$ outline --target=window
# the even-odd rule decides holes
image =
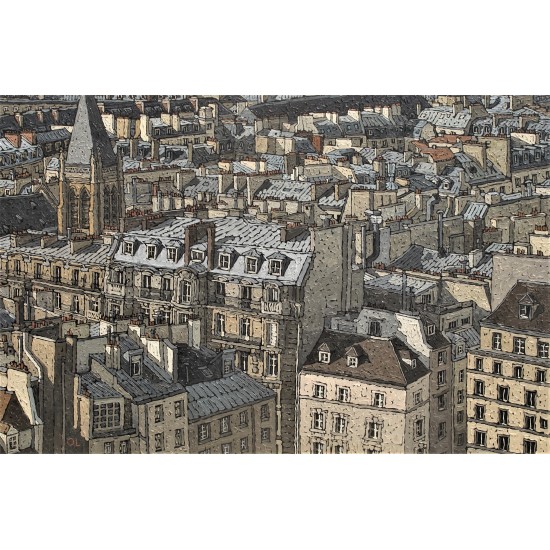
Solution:
[[[93,408],[93,429],[101,429],[118,427],[120,424],[120,403],[94,403]]]
[[[176,429],[175,432],[175,442],[174,446],[177,447],[182,447],[183,445],[183,429]]]
[[[536,371],[536,382],[542,383],[546,382],[546,371],[538,369]]]
[[[154,413],[155,423],[163,422],[164,420],[164,410],[163,405],[156,405],[154,408]]]
[[[462,411],[458,411],[457,414],[457,423],[463,423],[464,419],[464,412]]]
[[[228,416],[221,418],[219,422],[220,424],[220,434],[226,434],[230,432],[230,418],[231,417]]]
[[[216,284],[216,295],[221,296],[225,296],[226,294],[226,284],[223,282],[217,281]]]
[[[21,271],[21,261],[19,260],[15,260],[14,265],[15,273],[16,275],[20,275]]]
[[[440,364],[445,363],[447,359],[447,355],[446,352],[442,351],[441,351],[439,352],[438,353],[438,363]]]
[[[458,390],[457,395],[457,402],[458,404],[462,404],[464,401],[464,391],[462,390]]]
[[[224,254],[220,253],[218,259],[218,265],[219,269],[228,270],[229,270],[230,266],[230,255],[228,254]]]
[[[344,446],[342,445],[335,445],[334,448],[334,454],[344,454]]]
[[[104,454],[113,454],[114,452],[114,447],[113,442],[105,442],[104,445]]]
[[[536,417],[532,415],[525,415],[524,418],[524,429],[533,431],[536,430]]]
[[[323,412],[316,411],[313,415],[313,429],[318,430],[324,430],[324,423],[325,417]]]
[[[134,247],[133,243],[131,242],[124,242],[123,249],[123,253],[129,255],[133,255]]]
[[[164,450],[164,433],[158,433],[154,435],[155,448],[155,452],[160,452]]]
[[[315,454],[323,454],[324,452],[324,444],[320,442],[313,442],[312,449],[312,453]]]
[[[499,409],[499,418],[498,423],[502,425],[508,425],[509,421],[509,417],[508,410],[504,409]]]
[[[268,375],[273,376],[278,376],[279,368],[279,358],[278,354],[274,353],[268,353]]]
[[[470,323],[470,317],[466,317],[468,318],[463,318],[461,319],[461,323],[462,325],[466,325]]]
[[[373,406],[377,407],[382,408],[385,406],[385,395],[382,393],[375,392],[373,395]]]
[[[183,415],[183,401],[181,400],[174,402],[174,409],[175,417],[178,418],[182,417]]]
[[[415,435],[416,437],[420,437],[424,435],[424,419],[417,419],[415,422]]]
[[[231,443],[221,444],[221,454],[231,454]]]
[[[440,370],[442,371],[438,371],[437,376],[437,380],[438,386],[441,386],[446,384],[446,371],[444,370]]]
[[[245,453],[248,452],[248,437],[245,437],[240,439],[240,447],[241,453]]]
[[[368,334],[372,336],[379,337],[381,336],[381,323],[378,321],[374,320],[369,322],[369,330]]]
[[[514,353],[519,354],[525,354],[525,340],[524,338],[514,337]]]
[[[277,276],[278,276],[282,275],[283,265],[282,260],[276,259],[272,260],[270,260],[269,266],[269,270],[270,274]]]
[[[457,446],[463,446],[464,444],[464,433],[463,435],[462,433],[457,435]]]
[[[279,292],[278,288],[272,287],[268,287],[267,290],[267,301],[270,302],[279,302]]]
[[[157,249],[156,245],[147,245],[147,258],[149,259],[153,259],[156,257]]]
[[[475,430],[474,433],[474,437],[475,445],[482,447],[486,447],[486,432]]]
[[[538,357],[543,358],[549,358],[549,353],[550,343],[548,342],[544,342],[538,341],[537,346]]]
[[[514,365],[513,370],[513,374],[514,378],[518,379],[522,379],[523,377],[523,367],[518,365]]]
[[[276,323],[268,322],[266,325],[266,344],[270,346],[276,347],[278,344],[278,324]]]
[[[239,422],[240,426],[244,427],[248,425],[248,411],[241,411],[239,414]]]
[[[175,262],[176,262],[177,258],[177,248],[173,247],[168,247],[167,250],[167,257],[168,261]]]
[[[509,436],[507,435],[498,435],[497,439],[498,445],[498,449],[502,451],[509,451]]]
[[[523,446],[523,450],[524,454],[536,454],[537,446],[537,445],[536,441],[533,441],[524,439]]]
[[[252,296],[252,287],[250,286],[242,286],[241,289],[241,299],[246,300],[251,300]]]
[[[368,434],[368,438],[373,439],[380,439],[381,437],[381,424],[380,424],[376,422],[369,422],[368,424],[368,428],[367,432]]]
[[[170,291],[171,289],[171,279],[166,277],[163,277],[162,280],[162,290],[165,291]]]
[[[435,334],[435,325],[431,324],[427,326],[427,335],[430,336]]]
[[[127,440],[123,440],[125,441],[121,441],[119,447],[119,453],[122,454],[130,454],[130,442]]]
[[[535,391],[526,391],[525,394],[525,405],[529,407],[536,407],[536,400],[537,392]]]
[[[485,416],[485,406],[476,404],[478,405],[475,405],[475,419],[478,420],[484,420]]]
[[[249,353],[243,351],[239,353],[240,367],[240,369],[244,372],[248,372],[249,357]]]
[[[420,404],[421,400],[421,391],[419,391],[414,393],[414,404],[416,405]]]
[[[258,267],[258,262],[257,258],[250,257],[246,257],[245,270],[247,273],[251,273],[253,274],[257,273]]]
[[[316,384],[314,386],[313,395],[315,398],[324,399],[326,398],[326,385]]]
[[[221,313],[216,313],[215,316],[215,334],[223,336],[225,333],[225,315]]]
[[[91,300],[90,302],[89,300],[89,311],[97,313],[98,311],[99,313],[99,302],[95,300]]]
[[[147,275],[145,274],[143,275],[142,276],[142,288],[150,289],[151,287],[151,275]]]
[[[41,264],[35,264],[34,275],[35,278],[37,279],[41,279],[42,273],[42,268]]]
[[[182,282],[182,301],[185,302],[190,302],[191,300],[191,282],[186,280]]]
[[[502,374],[502,363],[498,361],[494,361],[496,362],[493,362],[493,374]]]
[[[191,253],[191,259],[194,261],[203,261],[205,256],[204,251],[200,250],[192,250]]]
[[[541,417],[540,420],[540,427],[542,430],[546,430],[548,427],[548,423],[547,419]]]
[[[115,283],[119,284],[123,284],[123,272],[117,270],[112,272],[112,281]],[[72,278],[73,280],[73,285],[77,285],[78,283],[79,275],[79,271],[77,270],[73,270]]]
[[[223,374],[226,375],[232,373],[234,370],[233,366],[233,362],[229,359],[227,359],[223,361]]]
[[[500,401],[504,402],[508,402],[509,400],[509,387],[507,386],[499,386],[501,385],[497,386],[497,399]]]
[[[141,364],[142,364],[140,356],[134,356],[132,357],[131,358],[131,376],[133,377],[137,377],[141,376]]]
[[[337,397],[338,401],[343,402],[349,402],[350,398],[350,389],[345,387],[338,387],[337,393]]]
[[[261,406],[260,415],[261,420],[264,421],[269,420],[270,416],[269,405],[265,404]]]
[[[497,350],[502,350],[502,337],[501,333],[494,332],[492,335],[492,349]]]
[[[247,338],[251,336],[251,322],[250,318],[242,318],[241,317],[239,326],[240,328],[240,335]]]
[[[54,308],[59,309],[61,309],[61,295],[59,292],[55,292],[53,293],[54,299]]]
[[[485,386],[483,381],[479,380],[475,380],[474,383],[474,395],[483,396],[484,394]]]
[[[198,437],[199,443],[208,440],[210,437],[210,424],[208,423],[204,423],[199,425],[198,432]]]
[[[346,430],[347,422],[346,418],[342,416],[336,416],[334,430],[335,428],[335,433],[341,434],[345,434]]]
[[[261,428],[261,442],[264,443],[270,442],[271,436],[271,432],[270,428]]]
[[[448,324],[448,328],[449,330],[454,329],[457,327],[457,322],[455,319],[454,321],[450,321]]]
[[[445,410],[446,408],[446,394],[442,394],[444,395],[439,395],[437,398],[438,406],[438,410]]]
[[[184,325],[182,324],[187,324],[189,320],[189,314],[180,312],[179,314],[178,312],[178,323]]]
[[[519,317],[523,319],[531,319],[532,310],[532,306],[527,304],[520,304],[519,307]]]
[[[464,382],[465,371],[463,369],[459,371],[459,382]]]
[[[347,357],[347,365],[352,368],[356,368],[358,365],[358,358],[350,355],[350,356]]]

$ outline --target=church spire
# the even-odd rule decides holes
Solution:
[[[66,161],[66,166],[75,166],[90,167],[90,164],[92,155],[101,161],[101,166],[106,167],[116,165],[117,160],[106,131],[96,102],[94,96],[81,96],[78,105],[75,122],[70,141]]]

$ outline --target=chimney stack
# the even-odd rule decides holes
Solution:
[[[443,242],[443,212],[439,211],[438,214],[438,234],[437,232],[438,240],[438,251],[440,256],[445,256],[446,254],[445,247],[444,249]]]

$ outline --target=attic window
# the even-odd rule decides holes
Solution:
[[[358,358],[354,356],[348,355],[347,360],[347,366],[352,368],[356,368],[358,365]]]
[[[204,259],[204,251],[200,250],[192,250],[191,253],[191,258],[193,261],[197,261],[202,262]]]
[[[282,267],[283,269],[282,261],[279,259],[272,259],[274,260],[270,260],[269,269],[270,274],[273,275],[278,276],[282,275]]]
[[[257,258],[251,257],[246,257],[246,272],[256,274],[258,270],[258,262]]]
[[[319,351],[319,362],[328,364],[329,362],[330,364],[330,353],[326,351]]]
[[[228,270],[229,270],[230,266],[230,255],[225,253],[221,253],[219,254],[218,265],[219,269]]]
[[[431,324],[429,325],[427,325],[427,335],[430,336],[435,334],[435,325]]]
[[[141,357],[139,356],[133,356],[131,360],[131,373],[132,377],[137,377],[141,376],[141,370],[142,366]]]
[[[174,247],[168,247],[167,250],[167,258],[170,262],[171,261],[175,262],[177,258],[177,249]]]
[[[157,252],[157,246],[155,245],[147,245],[147,257],[148,259],[152,259],[156,258]]]
[[[519,307],[519,317],[523,319],[532,319],[532,306],[529,304],[520,304]]]
[[[124,254],[133,255],[134,251],[134,244],[131,242],[124,242],[123,248],[123,252]]]

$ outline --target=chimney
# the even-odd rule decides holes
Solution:
[[[151,148],[151,158],[154,162],[159,160],[160,152],[160,144],[159,140],[155,139],[152,139]]]
[[[118,337],[111,335],[111,327],[108,327],[107,342],[105,346],[105,364],[106,368],[110,368],[116,370],[120,370],[120,349]]]
[[[137,156],[138,140],[135,138],[130,138],[129,143],[129,157],[134,160]]]
[[[57,108],[51,110],[52,117],[55,123],[58,123],[59,121],[59,111]]]
[[[200,348],[201,336],[201,332],[200,319],[190,319],[188,322],[188,344],[191,348],[198,349]]]
[[[402,302],[401,306],[403,311],[407,311],[408,310],[407,303],[407,275],[406,271],[402,271]]]
[[[25,302],[23,296],[19,296],[14,298],[15,306],[15,325],[21,327],[25,320]]]
[[[193,163],[193,145],[194,144],[190,143],[188,145],[188,161],[189,163]]]
[[[446,254],[445,247],[444,249],[443,242],[443,212],[439,211],[438,214],[438,231],[437,235],[438,239],[438,251],[440,256],[445,256]]]
[[[473,268],[477,266],[481,260],[483,255],[483,251],[480,249],[476,249],[471,251],[470,251],[468,255],[468,264],[470,268]]]
[[[17,131],[18,132],[10,131],[5,131],[4,133],[4,137],[11,143],[14,148],[20,148],[21,146],[21,134]]]
[[[207,261],[208,269],[210,270],[214,269],[215,263],[215,226],[210,224],[207,228]]]
[[[36,113],[37,120],[41,123],[45,122],[44,121],[44,114],[42,110],[38,110]]]
[[[18,112],[14,114],[16,121],[20,128],[23,128],[24,121],[23,114]]]

